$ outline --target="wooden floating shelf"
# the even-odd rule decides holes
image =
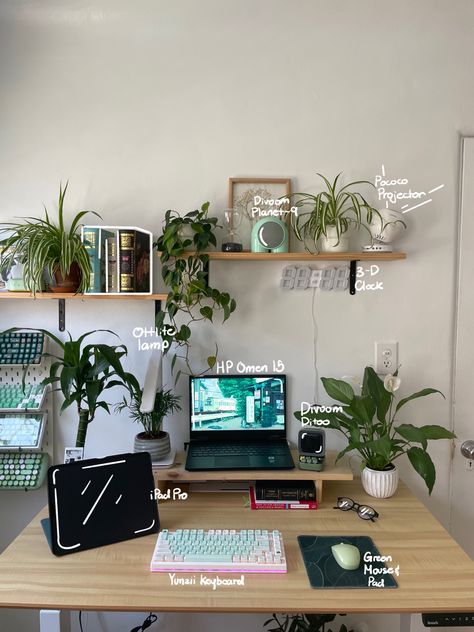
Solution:
[[[38,299],[42,300],[46,299],[89,300],[155,300],[157,301],[166,300],[168,294],[110,294],[106,293],[102,294],[81,294],[63,293],[45,292],[37,293],[36,296],[28,292],[13,292],[7,291],[5,292],[0,292],[0,299],[29,299],[33,300]]]
[[[353,472],[344,458],[336,464],[337,451],[327,451],[324,469],[320,472],[307,470],[302,470],[297,467],[298,459],[298,452],[293,449],[291,451],[296,468],[292,470],[224,470],[200,471],[188,471],[184,469],[186,458],[186,452],[177,452],[173,467],[167,469],[153,468],[155,483],[166,482],[170,487],[173,483],[190,482],[217,481],[244,481],[265,480],[269,478],[273,480],[314,480],[317,490],[317,500],[321,503],[323,488],[323,481],[346,480],[353,480]]]
[[[342,252],[311,254],[306,252],[274,253],[255,253],[246,251],[242,252],[227,252],[213,251],[204,253],[212,260],[256,261],[260,260],[273,261],[337,261],[368,260],[389,261],[406,259],[406,252]],[[193,252],[186,252],[181,256],[184,257],[194,254]]]

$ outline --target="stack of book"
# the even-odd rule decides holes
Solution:
[[[298,481],[292,480],[284,481],[286,480],[264,481],[257,481],[257,482],[249,487],[249,493],[251,509],[286,509],[313,510],[317,509],[317,505],[316,490],[314,482],[309,480],[302,480]]]
[[[133,293],[150,294],[152,290],[152,233],[148,231],[134,227],[104,226],[83,226],[81,237],[91,261],[91,274],[87,293],[99,294],[104,293]]]

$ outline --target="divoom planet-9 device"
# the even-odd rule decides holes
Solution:
[[[298,467],[302,469],[318,471],[322,471],[324,467],[325,455],[325,434],[324,430],[316,428],[304,428],[299,431],[298,438],[298,452],[299,450]]]
[[[288,229],[286,223],[277,218],[272,217],[260,219],[255,225],[252,230],[251,239],[251,248],[252,252],[264,252],[281,253],[288,252]]]

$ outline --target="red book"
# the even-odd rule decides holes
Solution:
[[[255,496],[255,491],[253,486],[249,486],[249,491],[250,505],[252,510],[266,509],[275,510],[283,509],[296,510],[316,510],[318,506],[316,501],[256,501]]]

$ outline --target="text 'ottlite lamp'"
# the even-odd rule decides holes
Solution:
[[[401,235],[404,229],[406,229],[406,225],[402,218],[403,216],[401,212],[393,209],[386,208],[379,210],[380,216],[374,215],[372,220],[368,227],[373,239],[373,243],[364,247],[364,252],[393,252],[393,242],[397,240]]]

